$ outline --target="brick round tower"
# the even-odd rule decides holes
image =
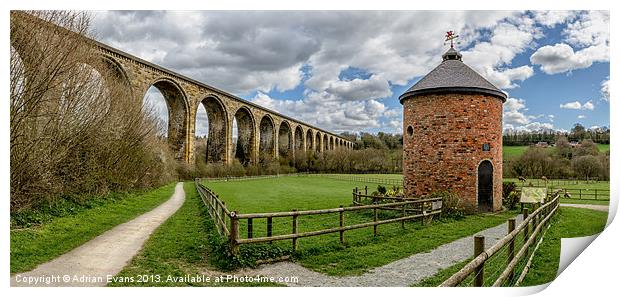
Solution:
[[[443,62],[399,97],[404,109],[403,132],[403,169],[405,193],[411,197],[420,197],[439,191],[451,191],[459,196],[463,205],[470,211],[496,211],[501,209],[502,203],[502,122],[503,104],[506,100],[505,94],[475,71],[462,62],[462,55],[452,47],[442,56]]]

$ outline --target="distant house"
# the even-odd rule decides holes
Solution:
[[[550,146],[549,145],[548,142],[540,141],[542,142],[537,142],[536,145],[536,147],[546,148]]]

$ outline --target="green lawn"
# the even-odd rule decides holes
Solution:
[[[559,263],[561,244],[561,238],[568,238],[588,236],[599,233],[604,229],[607,219],[607,213],[593,210],[567,207],[563,207],[557,216],[553,219],[551,228],[548,231],[534,258],[530,271],[521,286],[532,286],[546,283],[554,280],[556,276]]]
[[[548,180],[546,184],[545,181],[540,179],[528,179],[524,182],[519,181],[517,178],[504,178],[503,181],[510,181],[514,182],[519,186],[528,186],[530,183],[534,186],[540,186],[542,187],[546,185],[549,187],[567,189],[587,189],[592,190],[596,189],[601,190],[609,190],[610,186],[609,181],[594,181],[572,180],[554,180],[556,179]]]
[[[398,179],[402,180],[403,176],[399,173],[394,173],[392,174],[336,174],[334,175],[351,176],[360,177],[371,178],[390,179]]]
[[[567,238],[587,236],[601,232],[603,230],[607,220],[607,213],[593,210],[566,207],[562,207],[552,220],[551,227],[546,233],[543,241],[537,251],[529,271],[521,286],[531,286],[546,283],[554,280],[556,276],[559,262],[561,238]],[[413,286],[424,286],[431,287],[438,286],[472,260],[471,258],[440,271],[433,276],[423,280]],[[492,285],[507,261],[505,254],[500,252],[499,257],[493,256],[491,263],[485,264],[485,286]],[[464,286],[471,285],[471,277],[468,277],[460,284]],[[524,258],[517,267],[516,271],[521,271],[527,259]],[[518,246],[522,245],[523,239],[519,237],[519,242],[516,243],[518,251]]]
[[[435,220],[430,224],[423,226],[420,221],[408,222],[403,230],[399,223],[379,226],[379,236],[374,237],[372,228],[354,230],[345,232],[345,245],[340,245],[338,233],[298,239],[299,252],[294,255],[295,260],[304,266],[314,270],[331,275],[356,275],[361,274],[375,267],[381,266],[416,253],[428,251],[438,246],[505,222],[509,218],[515,216],[515,211],[498,214],[472,215],[460,220],[447,219]],[[315,176],[291,176],[265,180],[252,180],[232,182],[211,182],[207,183],[229,206],[229,210],[236,210],[242,213],[282,211],[330,208],[351,204],[351,189],[357,186],[361,188],[364,184]],[[299,217],[299,232],[335,227],[339,224],[338,213],[332,215],[310,216]],[[290,218],[273,218],[273,235],[290,233],[292,224]],[[372,221],[372,212],[357,214],[345,213],[345,221],[349,224]],[[254,237],[265,236],[266,230],[266,219],[253,219]],[[291,241],[279,241],[270,246],[284,250],[291,250]],[[247,220],[240,220],[240,237],[247,238]]]
[[[113,282],[109,286],[192,286],[247,285],[243,283],[226,283],[216,282],[216,278],[221,274],[214,272],[213,266],[208,263],[208,255],[213,249],[209,240],[209,234],[216,232],[213,224],[195,188],[194,182],[185,182],[184,186],[186,200],[181,208],[160,226],[147,241],[142,249],[132,260],[116,277],[120,279],[128,279],[138,280],[140,275],[152,275],[146,282]],[[169,282],[169,277],[182,277],[186,275],[209,275],[211,279],[205,282],[198,282],[190,280],[184,280],[180,282],[173,281]],[[256,283],[251,285],[275,285],[272,283]]]
[[[210,182],[204,182],[207,186],[216,192],[227,204],[229,210],[235,210],[242,213],[288,211],[294,209],[301,210],[331,208],[351,204],[353,187],[363,187],[365,183],[359,183],[315,176],[286,176],[277,178],[228,182],[224,181]]]
[[[515,159],[519,157],[527,150],[529,146],[503,146],[502,151],[503,149],[503,158],[506,159]]]
[[[526,151],[529,146],[503,146],[503,157],[506,159],[515,159],[519,157]],[[600,152],[606,152],[610,150],[610,145],[608,144],[597,144],[597,146]],[[548,147],[548,149],[552,150],[556,149],[553,147]]]
[[[597,145],[599,149],[599,151],[604,152],[610,151],[610,144],[597,144]]]
[[[574,204],[581,204],[600,205],[609,205],[610,201],[608,200],[596,200],[576,199],[571,199],[561,198],[560,201],[561,203]]]
[[[39,226],[24,229],[10,230],[10,272],[13,273],[31,270],[40,264],[53,259],[73,249],[117,225],[130,220],[156,207],[168,199],[174,191],[175,184],[169,184],[158,189],[139,194],[128,194],[121,198],[107,201],[93,208],[81,210],[74,214],[53,219]]]

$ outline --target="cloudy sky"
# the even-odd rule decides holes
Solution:
[[[100,41],[172,70],[227,91],[266,107],[333,131],[402,132],[402,108],[397,97],[441,62],[441,54],[450,47],[443,43],[445,31],[453,30],[460,35],[458,48],[463,55],[463,61],[510,95],[504,106],[504,129],[535,130],[546,128],[569,130],[576,122],[587,126],[609,126],[609,12],[594,11],[432,11],[380,12],[364,11],[314,12],[136,11],[106,11],[94,13],[94,33]],[[158,104],[164,121],[166,116],[164,100],[153,87],[147,95],[149,104]],[[206,113],[201,106],[197,126],[197,134],[206,134]]]

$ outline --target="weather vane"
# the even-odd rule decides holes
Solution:
[[[460,35],[455,35],[453,31],[447,31],[445,37],[446,37],[445,42],[446,42],[450,41],[450,45],[452,49],[454,46],[454,39],[458,38],[459,36]],[[458,45],[458,42],[457,43]]]

